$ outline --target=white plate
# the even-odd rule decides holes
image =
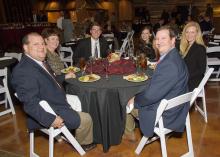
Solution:
[[[132,75],[123,76],[123,80],[124,79],[131,82],[142,82],[147,80],[148,78],[149,77],[145,75],[141,76],[136,74],[130,74]]]
[[[101,77],[99,75],[93,74],[89,74],[91,75],[87,75],[79,77],[78,80],[82,82],[93,82],[98,81]]]
[[[75,73],[80,71],[81,70],[77,67],[69,66],[71,67],[66,68],[61,70],[62,73],[68,73],[69,71],[73,71]]]

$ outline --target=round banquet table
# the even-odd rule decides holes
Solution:
[[[82,111],[90,114],[92,118],[94,130],[93,128],[94,143],[98,143],[103,145],[103,151],[107,152],[111,145],[115,145],[120,144],[122,136],[124,132],[126,116],[126,106],[129,99],[144,89],[148,81],[140,82],[131,82],[124,80],[122,75],[111,75],[107,81],[104,76],[99,80],[95,82],[88,83],[78,81],[78,78],[74,79],[69,79],[65,81],[67,82],[66,89],[67,93],[72,94],[78,95],[78,96],[81,101],[82,107]]]

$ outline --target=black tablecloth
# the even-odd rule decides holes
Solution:
[[[97,143],[103,144],[103,151],[107,152],[111,145],[115,145],[120,144],[123,133],[124,132],[126,116],[126,105],[129,99],[144,89],[148,81],[137,83],[129,82],[123,79],[121,75],[111,75],[108,81],[104,78],[92,83],[83,83],[75,79],[71,79],[67,80],[68,85],[66,87],[67,93],[72,94],[78,95],[79,99],[81,100],[82,106],[82,111],[90,113],[93,120],[94,128],[94,142]]]

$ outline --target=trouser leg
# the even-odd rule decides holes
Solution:
[[[93,142],[93,123],[91,117],[88,113],[80,112],[76,112],[79,114],[80,118],[80,125],[76,130],[75,135],[77,140],[81,145],[85,145],[90,144]]]
[[[131,111],[132,112],[126,115],[126,119],[125,132],[126,134],[133,133],[135,128],[135,118],[139,117],[138,116],[138,110],[136,109],[134,109]]]

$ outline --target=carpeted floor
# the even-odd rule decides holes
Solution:
[[[0,150],[0,157],[23,157],[23,156],[13,153],[5,151],[6,150]]]

